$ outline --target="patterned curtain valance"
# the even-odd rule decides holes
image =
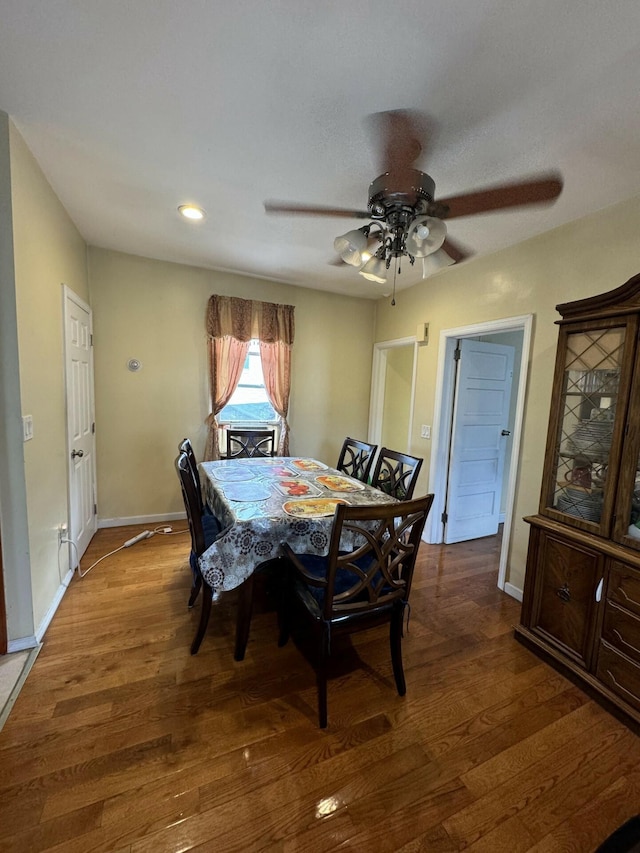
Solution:
[[[219,338],[230,336],[240,341],[247,341],[257,339],[264,343],[282,342],[290,346],[294,340],[294,306],[271,303],[225,296],[212,295],[209,300],[207,312],[207,332],[210,338]]]

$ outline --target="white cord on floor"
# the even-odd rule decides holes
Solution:
[[[119,547],[104,555],[97,560],[82,573],[80,566],[80,562],[78,562],[77,569],[79,577],[82,578],[86,576],[90,570],[103,560],[108,557],[116,553],[121,550],[122,550],[126,547],[124,544]]]
[[[82,578],[86,576],[88,572],[106,558],[134,544],[138,541],[142,541],[156,535],[180,535],[189,532],[188,528],[183,530],[173,531],[170,526],[159,526],[154,529],[145,531],[137,536],[127,541],[117,548],[105,554],[98,559],[83,572],[80,566],[80,561],[78,558],[78,548],[76,543],[71,539],[66,538],[60,540],[60,545],[67,543],[74,547],[76,555],[78,576]]]
[[[161,535],[179,535],[189,533],[189,529],[187,528],[180,530],[174,531],[171,527],[167,526],[161,526],[154,528],[153,533]]]

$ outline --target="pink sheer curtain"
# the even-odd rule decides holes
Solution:
[[[294,336],[294,307],[262,302],[258,317],[260,352],[265,386],[269,399],[280,419],[280,432],[277,456],[289,456],[289,434],[290,430],[287,418],[288,412],[291,381],[291,354]]]
[[[256,337],[260,342],[260,351],[267,394],[280,419],[280,432],[278,455],[289,455],[289,425],[287,420],[291,379],[291,352],[294,335],[294,307],[231,297],[212,295],[209,301],[207,313],[207,328],[209,343],[209,366],[212,414],[207,419],[208,435],[204,459],[211,460],[220,459],[217,415],[229,401],[239,381],[250,340]]]
[[[241,374],[249,345],[249,341],[241,341],[229,336],[209,339],[209,347],[210,383],[212,412],[207,419],[208,432],[204,459],[209,460],[216,460],[220,458],[220,453],[217,415],[229,401],[238,384]]]
[[[277,456],[289,456],[289,434],[290,430],[287,418],[289,405],[290,381],[291,347],[281,341],[274,343],[266,343],[260,342],[260,352],[266,391],[273,406],[280,419],[280,431]]]

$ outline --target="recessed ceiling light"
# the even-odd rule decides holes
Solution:
[[[178,206],[178,210],[182,216],[190,220],[195,221],[202,220],[205,215],[205,211],[197,206],[188,204]]]

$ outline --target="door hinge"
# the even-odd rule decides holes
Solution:
[[[93,333],[90,333],[90,346],[93,347],[94,343],[93,337]]]
[[[97,505],[98,504],[94,503],[93,508],[94,515],[97,515]]]
[[[95,422],[92,422],[91,433],[94,434],[95,434]]]
[[[454,352],[454,361],[459,361],[461,357],[461,352],[459,344]]]
[[[445,512],[443,512],[441,516],[441,521],[444,525],[445,524],[448,522],[448,514]]]

